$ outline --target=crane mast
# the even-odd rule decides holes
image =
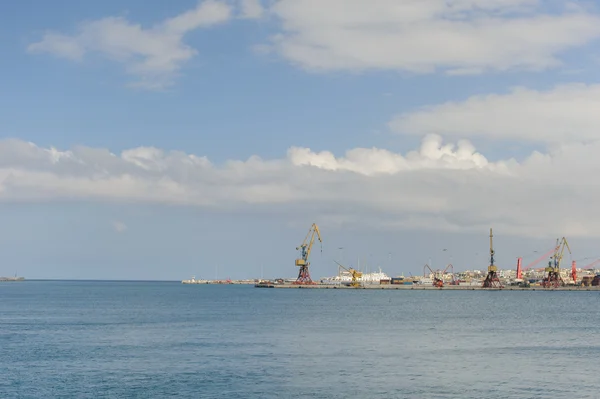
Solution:
[[[492,228],[490,228],[490,264],[488,267],[488,273],[483,283],[483,288],[503,288],[502,284],[501,284],[497,274],[497,268],[494,258],[495,252],[493,248],[493,235]]]
[[[296,248],[296,250],[301,250],[301,257],[296,259],[295,264],[296,266],[300,267],[298,277],[294,284],[314,284],[310,276],[309,269],[310,264],[309,257],[311,253],[315,238],[316,235],[320,243],[322,244],[322,241],[319,228],[314,222],[301,245]],[[322,252],[322,246],[321,249]]]

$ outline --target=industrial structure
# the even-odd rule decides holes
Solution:
[[[311,253],[315,238],[315,234],[317,236],[319,241],[321,244],[321,253],[322,251],[322,241],[319,229],[317,225],[314,222],[309,230],[309,231],[301,245],[296,248],[296,250],[301,250],[301,257],[295,260],[295,265],[300,267],[298,276],[294,284],[317,284],[312,281],[310,276],[309,267],[310,266],[309,257]]]
[[[571,251],[567,241],[565,237],[562,237],[562,239],[557,239],[555,250],[553,256],[549,259],[548,265],[545,269],[545,274],[543,279],[541,283],[542,287],[546,288],[563,286],[565,285],[560,272],[560,266],[563,256],[564,250],[566,247],[571,255]]]
[[[571,254],[570,246],[565,237],[556,240],[556,245],[541,256],[523,267],[523,256],[517,259],[516,271],[514,268],[500,270],[495,263],[495,252],[493,242],[493,231],[490,227],[489,242],[489,265],[486,270],[467,270],[455,272],[453,264],[449,263],[444,270],[434,269],[427,264],[423,268],[423,276],[411,276],[406,278],[402,276],[390,277],[379,269],[379,273],[361,272],[359,260],[357,269],[345,266],[336,260],[333,261],[338,265],[338,276],[321,278],[319,282],[312,282],[309,269],[310,264],[309,260],[316,236],[322,244],[319,227],[313,223],[303,242],[296,250],[301,250],[301,255],[294,263],[300,268],[297,278],[280,278],[273,280],[259,280],[255,287],[280,288],[292,287],[303,288],[370,288],[393,289],[466,289],[470,290],[481,289],[504,289],[517,290],[541,288],[563,290],[589,290],[593,287],[600,290],[600,268],[594,266],[600,263],[599,257],[581,259],[598,259],[582,268],[577,268],[577,261],[572,260],[570,270],[561,267],[565,249]],[[538,263],[550,256],[547,267],[534,268]]]
[[[451,272],[451,285],[457,284],[454,273],[453,266],[452,264],[448,264],[444,270],[437,269],[436,271],[432,270],[428,264],[425,264],[424,268],[423,277],[427,277],[426,271],[428,268],[430,277],[433,281],[432,286],[440,288],[444,286],[444,277],[447,273],[450,268]]]
[[[348,272],[351,276],[351,283],[350,281],[349,285],[355,287],[361,286],[360,285],[359,279],[362,277],[363,273],[352,268],[353,267],[347,268],[338,262],[334,260],[335,263],[338,264],[338,267],[343,269]]]
[[[488,273],[484,281],[482,286],[485,288],[504,288],[500,281],[497,274],[497,267],[494,263],[493,235],[491,227],[490,230],[490,264],[488,267]]]

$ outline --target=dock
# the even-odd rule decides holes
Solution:
[[[307,289],[336,289],[349,290],[363,289],[372,290],[430,290],[471,291],[475,290],[492,291],[581,291],[600,291],[600,286],[567,286],[546,288],[539,286],[522,287],[516,286],[510,286],[490,288],[485,288],[477,285],[449,285],[441,287],[437,287],[429,285],[423,285],[415,284],[411,285],[373,284],[367,284],[355,287],[346,285],[328,284],[280,284],[263,282],[253,285],[257,288],[268,288]]]

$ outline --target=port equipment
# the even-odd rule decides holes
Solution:
[[[583,269],[592,269],[596,264],[600,263],[600,259],[598,259],[593,262],[583,267]]]
[[[358,279],[361,278],[363,273],[352,268],[353,267],[347,268],[338,262],[334,260],[335,263],[341,268],[345,270],[350,273],[351,277],[351,281],[350,286],[355,287],[361,286],[360,285],[360,283]]]
[[[555,246],[549,250],[538,258],[531,262],[524,268],[522,269],[521,274],[528,271],[540,262],[545,259],[546,259],[555,252],[557,251],[557,246]],[[519,269],[517,266],[517,275],[519,275]],[[518,258],[521,259],[523,258]],[[519,278],[521,277],[516,277]]]
[[[452,270],[451,275],[451,285],[457,285],[454,274],[453,265],[449,263],[443,271],[439,269],[435,270],[430,269],[432,268],[426,263],[424,267],[423,277],[427,277],[426,269],[428,269],[430,273],[429,274],[433,280],[432,286],[440,288],[444,286],[443,276],[448,273],[446,272],[450,269]]]
[[[314,242],[316,234],[321,245],[321,254],[322,252],[322,241],[319,228],[315,223],[313,223],[301,245],[296,248],[296,250],[301,250],[301,257],[295,260],[295,265],[299,267],[299,273],[297,279],[293,284],[317,284],[310,278],[309,267],[310,265],[309,258]]]
[[[497,267],[494,263],[494,255],[495,253],[493,247],[493,237],[492,228],[490,228],[490,264],[488,267],[488,273],[483,283],[482,288],[504,288],[500,281],[497,274]]]
[[[562,239],[557,239],[557,242],[553,256],[549,259],[548,265],[545,269],[543,279],[540,285],[545,288],[553,288],[561,286],[564,286],[564,282],[560,274],[560,266],[563,256],[564,250],[566,247],[571,255],[571,250],[565,237],[562,237]]]

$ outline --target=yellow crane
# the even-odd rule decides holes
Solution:
[[[295,265],[300,267],[298,277],[294,284],[314,284],[310,276],[309,269],[310,263],[308,259],[312,250],[312,248],[316,235],[321,245],[321,253],[322,251],[322,241],[319,228],[314,222],[309,230],[309,231],[301,245],[296,248],[296,250],[301,250],[301,257],[295,260]]]
[[[553,287],[558,287],[564,285],[564,282],[560,274],[560,266],[563,256],[565,248],[569,251],[569,254],[571,254],[571,250],[565,237],[562,237],[562,239],[557,239],[556,244],[555,250],[553,256],[549,259],[548,265],[545,269],[545,275],[542,281],[542,286],[546,288]]]
[[[352,280],[350,284],[350,286],[356,287],[360,286],[358,279],[361,278],[363,273],[352,268],[347,268],[338,262],[334,260],[335,263],[340,267],[350,273]]]

